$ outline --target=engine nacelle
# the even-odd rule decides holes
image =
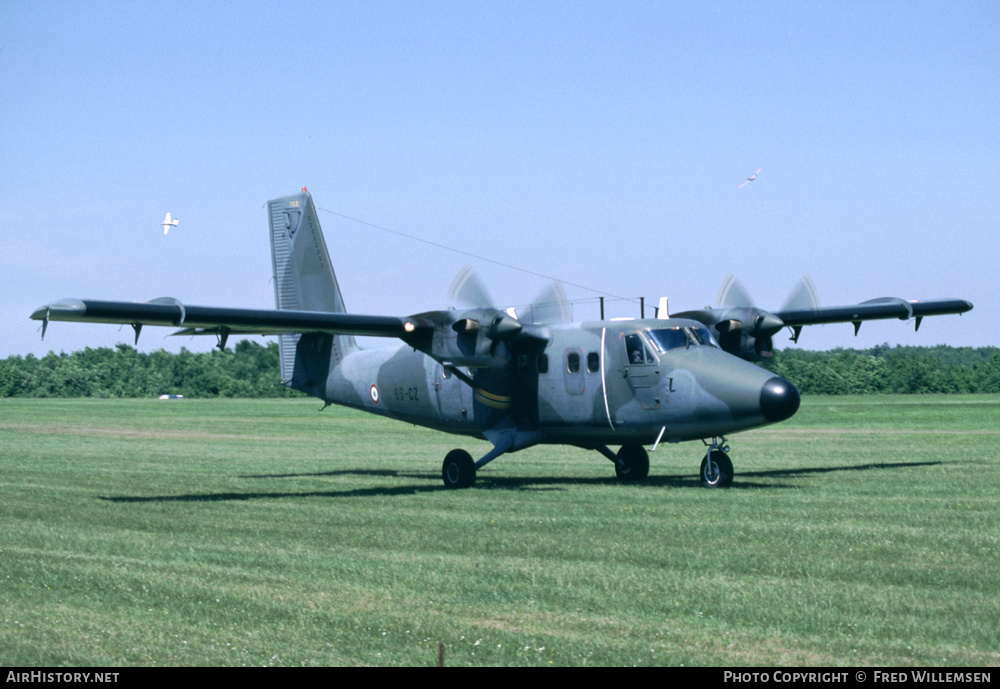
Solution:
[[[512,349],[511,341],[521,334],[524,325],[505,312],[494,309],[475,309],[463,312],[449,311],[438,311],[419,314],[410,318],[423,326],[417,329],[422,335],[406,341],[414,347],[439,361],[460,367],[483,368],[505,364],[510,360]]]
[[[713,332],[723,350],[751,362],[756,362],[768,359],[773,355],[773,335],[784,326],[783,321],[772,313],[751,307],[739,307],[727,309],[707,309],[676,314],[677,317],[690,318],[702,322]]]

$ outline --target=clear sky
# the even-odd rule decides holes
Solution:
[[[969,314],[926,319],[919,333],[898,320],[864,324],[857,339],[848,325],[806,328],[799,345],[809,348],[903,344],[997,345],[1000,244],[1000,5],[994,2],[489,2],[99,2],[0,0],[0,356],[68,351],[132,341],[131,328],[53,323],[43,343],[30,312],[62,297],[135,300],[172,296],[191,304],[270,308],[274,298],[264,202],[308,187],[314,198],[349,310],[361,313],[402,315],[448,306],[447,287],[465,263],[476,268],[500,305],[529,303],[551,276],[565,280],[570,298],[669,296],[672,311],[712,305],[727,273],[736,274],[761,307],[779,308],[801,275],[811,275],[825,306],[882,297],[970,299],[976,306]],[[165,337],[167,329],[147,328],[139,349],[209,349],[215,340]],[[381,230],[374,225],[530,271],[521,272]],[[638,315],[638,306],[609,301],[609,316]],[[181,223],[165,237],[158,223],[169,210]],[[595,305],[578,304],[576,320],[597,318]],[[759,167],[760,176],[742,189],[737,187]]]

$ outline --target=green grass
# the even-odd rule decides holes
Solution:
[[[440,484],[440,460],[453,446],[484,454],[487,445],[422,429],[305,400],[220,401],[0,400],[0,665],[434,665],[440,640],[447,665],[996,665],[1000,663],[999,396],[806,397],[799,415],[781,425],[730,437],[737,478],[731,490],[702,490],[697,475],[702,445],[663,446],[651,455],[651,478],[641,486],[617,484],[611,464],[594,452],[558,447],[534,448],[499,459],[481,471],[475,489],[447,492]]]

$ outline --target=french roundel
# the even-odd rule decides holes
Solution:
[[[379,391],[376,384],[372,384],[370,388],[370,396],[373,403],[378,404],[380,397]]]

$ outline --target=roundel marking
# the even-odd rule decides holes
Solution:
[[[370,397],[373,403],[378,404],[380,399],[380,396],[378,388],[376,384],[372,384],[370,387]]]

